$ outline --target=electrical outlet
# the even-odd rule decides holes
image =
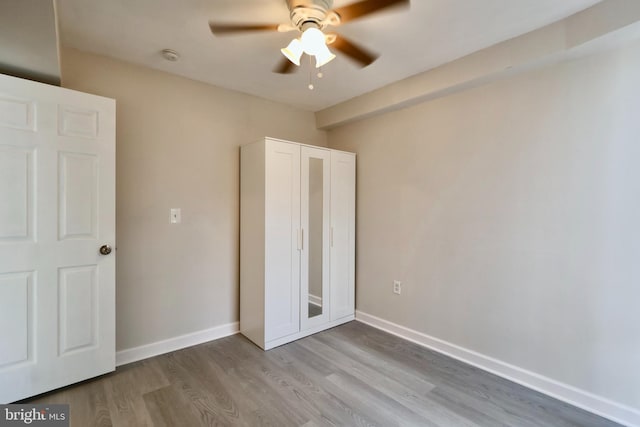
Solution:
[[[393,293],[399,295],[401,294],[402,289],[402,285],[401,281],[395,280],[394,279],[393,286]]]

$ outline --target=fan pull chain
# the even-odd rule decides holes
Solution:
[[[309,76],[309,82],[308,89],[310,90],[314,90],[313,80],[313,66],[311,58],[311,56],[309,56],[309,63],[310,67]]]

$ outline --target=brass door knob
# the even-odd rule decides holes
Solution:
[[[100,254],[104,255],[108,255],[112,252],[112,248],[108,245],[102,245],[99,250]]]

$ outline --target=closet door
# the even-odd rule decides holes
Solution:
[[[298,248],[300,237],[300,145],[268,140],[265,149],[266,162],[265,167],[265,332],[265,342],[299,332],[300,326],[300,252]]]
[[[301,213],[302,229],[300,246],[301,250],[301,283],[300,298],[301,330],[305,330],[329,321],[330,311],[329,297],[330,291],[329,239],[330,225],[329,217],[330,213],[330,169],[331,155],[329,150],[306,147],[301,148]]]
[[[330,232],[331,242],[330,248],[331,320],[336,320],[346,316],[353,315],[355,311],[355,184],[355,154],[331,151],[331,228]]]

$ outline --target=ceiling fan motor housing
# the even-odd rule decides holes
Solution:
[[[317,28],[322,28],[328,13],[333,6],[333,0],[286,0],[290,11],[291,24],[301,31],[310,26],[314,26]]]

